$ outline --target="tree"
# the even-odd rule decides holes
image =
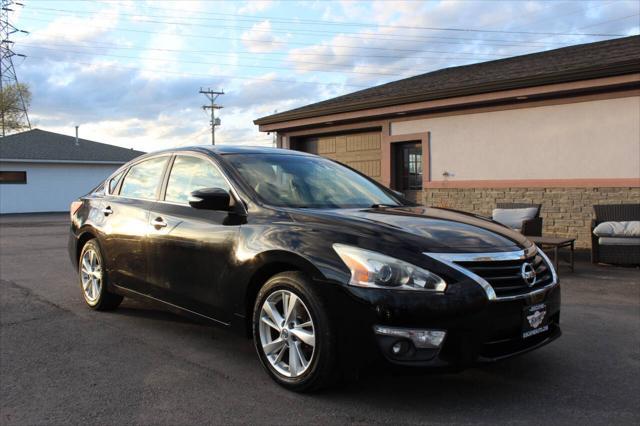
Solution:
[[[0,123],[2,135],[30,128],[26,112],[31,102],[31,93],[28,85],[21,83],[6,85],[0,91]]]

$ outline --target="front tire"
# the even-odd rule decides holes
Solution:
[[[299,272],[285,272],[273,276],[261,289],[257,297],[253,314],[253,332],[254,344],[264,368],[277,383],[290,390],[301,392],[316,390],[329,385],[334,381],[336,374],[335,350],[336,338],[323,301],[316,292],[307,277]]]
[[[92,239],[83,246],[79,261],[78,273],[80,285],[84,299],[87,305],[93,309],[98,310],[112,310],[117,308],[123,300],[123,296],[109,292],[107,288],[108,284],[108,279],[101,250],[96,240]]]

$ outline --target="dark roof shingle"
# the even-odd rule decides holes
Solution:
[[[32,160],[47,161],[100,162],[125,163],[145,152],[120,147],[79,138],[76,146],[75,137],[37,129],[30,130],[0,138],[0,159]]]
[[[548,84],[627,74],[640,71],[640,35],[592,43],[577,45],[546,51],[485,62],[443,69],[388,83],[258,119],[253,122],[258,125],[276,123],[291,120],[366,109],[483,93]]]

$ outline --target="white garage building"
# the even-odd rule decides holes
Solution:
[[[78,197],[87,193],[121,165],[142,154],[143,152],[119,147],[46,131],[36,129],[0,138],[0,214],[39,212],[54,212],[67,211],[71,202]]]

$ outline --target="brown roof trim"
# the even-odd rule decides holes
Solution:
[[[396,116],[400,113],[406,116],[446,109],[462,109],[472,107],[485,106],[498,103],[512,102],[521,103],[520,97],[526,96],[529,101],[536,99],[575,96],[579,96],[587,94],[632,89],[640,87],[640,73],[626,75],[568,82],[533,87],[529,87],[454,97],[382,107],[362,109],[323,116],[316,116],[269,124],[263,124],[259,126],[260,131],[283,131],[328,125],[334,126],[351,122],[379,119]]]
[[[635,73],[640,69],[640,57],[634,54],[627,56],[628,51],[610,52],[603,48],[614,43],[627,48],[640,41],[640,36],[623,38],[584,45],[572,46],[554,50],[447,69],[447,72],[459,74],[461,81],[466,82],[464,73],[472,70],[477,67],[491,67],[499,69],[506,64],[511,66],[515,63],[523,62],[522,66],[527,67],[526,61],[543,58],[551,54],[557,56],[561,51],[591,50],[600,52],[605,51],[609,54],[606,61],[599,62],[597,57],[592,59],[592,64],[580,67],[581,64],[575,64],[555,72],[548,72],[516,78],[459,85],[441,90],[430,90],[408,95],[368,97],[363,95],[361,99],[343,99],[337,98],[253,120],[256,125],[267,125],[300,119],[361,110],[420,102],[523,88],[630,74]],[[368,92],[378,90],[384,86],[407,85],[427,79],[438,71],[388,83],[358,92],[364,95]],[[343,95],[349,97],[355,94]]]
[[[271,124],[303,118],[316,117],[337,113],[348,112],[380,107],[400,105],[411,103],[488,93],[498,91],[546,85],[613,76],[625,75],[635,73],[640,67],[640,60],[632,60],[614,67],[596,67],[578,72],[559,73],[542,76],[537,76],[533,78],[504,81],[440,91],[435,91],[425,94],[384,99],[376,101],[368,100],[348,105],[337,105],[308,112],[304,111],[287,113],[286,112],[254,120],[254,124],[260,125]]]

